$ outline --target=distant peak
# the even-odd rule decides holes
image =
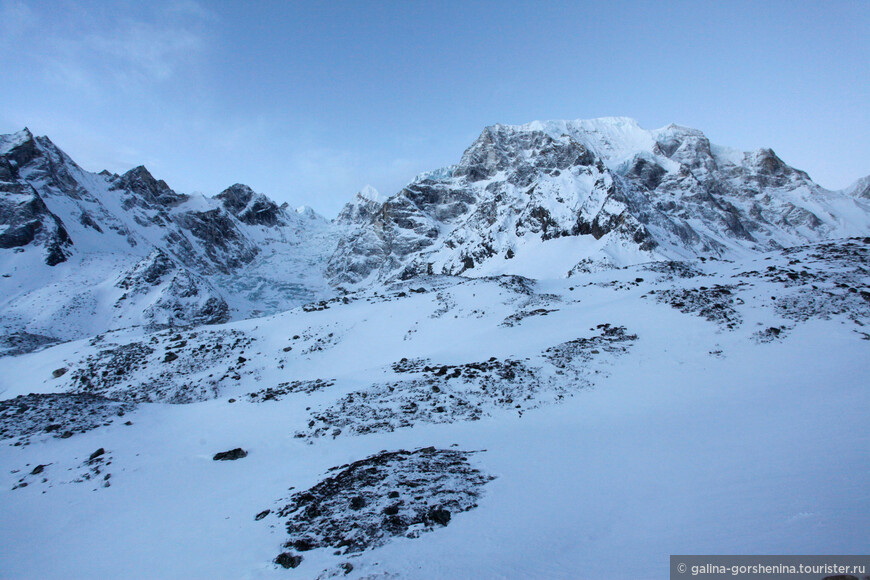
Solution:
[[[236,183],[216,195],[215,198],[221,200],[225,208],[234,214],[238,214],[245,209],[255,195],[255,192],[248,186],[240,183]]]
[[[231,191],[235,192],[238,191],[249,192],[253,192],[252,188],[245,184],[240,183],[236,183],[227,188],[225,192]]]
[[[127,171],[124,175],[133,176],[137,176],[149,178],[153,178],[153,176],[147,168],[143,165],[139,165]]]
[[[367,185],[359,191],[357,195],[362,198],[369,201],[377,202],[381,201],[381,195],[377,189],[370,185]]]

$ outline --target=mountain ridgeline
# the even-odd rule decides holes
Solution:
[[[702,132],[673,125],[649,132],[625,117],[486,127],[456,165],[422,174],[395,195],[383,198],[371,188],[363,189],[331,222],[309,210],[294,211],[238,183],[212,198],[178,193],[141,166],[122,174],[86,172],[46,137],[35,137],[27,130],[0,137],[0,321],[7,344],[43,344],[135,325],[157,328],[217,323],[277,312],[334,295],[421,276],[450,275],[478,277],[508,274],[539,278],[575,276],[597,270],[663,260],[739,256],[833,238],[866,234],[870,229],[870,176],[841,191],[828,191],[766,149],[744,153],[712,145]]]

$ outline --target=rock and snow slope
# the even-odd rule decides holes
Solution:
[[[864,181],[840,192],[827,192],[765,150],[745,155],[711,146],[699,132],[676,127],[644,132],[625,118],[487,128],[457,166],[425,175],[387,200],[367,187],[330,223],[310,212],[290,213],[244,186],[233,186],[213,199],[177,194],[140,167],[120,176],[85,173],[45,139],[22,133],[0,138],[3,297],[0,312],[6,333],[0,365],[0,565],[4,577],[582,578],[667,576],[669,553],[861,553],[868,544],[869,424],[870,242]],[[324,277],[353,293],[327,293]],[[320,291],[324,299],[287,308]]]
[[[376,578],[535,577],[665,577],[669,553],[849,553],[863,550],[870,538],[864,524],[870,512],[864,483],[870,469],[866,419],[870,305],[870,238],[854,238],[776,251],[737,261],[660,262],[560,279],[426,277],[253,320],[178,331],[127,329],[0,360],[0,492],[3,571],[11,577],[325,577]],[[235,461],[212,461],[214,454],[239,447],[248,455]]]

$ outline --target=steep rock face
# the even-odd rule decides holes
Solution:
[[[114,286],[124,291],[113,307],[122,311],[128,303],[136,304],[133,310],[125,313],[132,324],[143,324],[149,327],[198,325],[227,322],[230,316],[228,305],[218,291],[206,280],[183,268],[162,250],[156,249],[120,276]]]
[[[44,248],[44,263],[51,267],[65,261],[69,256],[69,248],[72,242],[61,220],[50,211],[43,200],[32,186],[21,180],[18,167],[29,162],[35,157],[36,144],[29,130],[25,130],[0,141],[0,228],[0,248],[5,249],[21,248],[33,244]]]
[[[852,191],[832,192],[815,185],[806,173],[786,165],[770,148],[744,154],[714,145],[698,130],[672,125],[651,132],[640,128],[635,121],[621,117],[590,120],[535,122],[523,126],[488,126],[466,151],[457,165],[421,175],[397,194],[360,212],[357,198],[341,212],[350,226],[328,264],[327,275],[334,284],[350,289],[376,280],[404,279],[425,274],[562,276],[594,269],[662,259],[678,259],[701,255],[725,256],[773,249],[837,236],[858,235],[870,228],[870,208],[861,194],[867,189],[856,183]]]
[[[195,238],[201,253],[207,257],[207,263],[223,273],[228,273],[252,261],[257,254],[258,249],[251,241],[245,238],[229,215],[218,208],[205,211],[192,211],[175,214],[175,221],[187,232]]]
[[[53,266],[65,261],[69,257],[68,250],[72,243],[60,219],[49,211],[42,199],[32,188],[18,183],[0,182],[0,191],[4,194],[0,201],[0,226],[4,227],[0,237],[0,248],[5,249],[19,248],[32,244],[43,247],[45,252],[44,257],[45,264]]]

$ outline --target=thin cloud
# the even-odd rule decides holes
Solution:
[[[19,57],[33,60],[44,80],[70,90],[97,95],[99,91],[141,89],[155,83],[165,83],[178,78],[205,60],[210,46],[210,26],[217,18],[200,4],[190,1],[165,7],[153,7],[133,17],[109,10],[98,18],[76,4],[60,4],[49,11],[44,6],[30,5],[20,0],[3,0],[0,10],[0,24],[6,38],[19,37],[39,31],[39,41],[22,46],[12,42],[4,42],[6,52],[23,52]]]
[[[165,81],[171,78],[179,69],[188,64],[205,50],[205,41],[201,32],[181,25],[174,25],[168,28],[161,24],[149,22],[129,22],[122,28],[106,34],[91,34],[81,42],[81,50],[97,56],[115,70],[117,79],[127,82],[138,79],[145,81]]]

